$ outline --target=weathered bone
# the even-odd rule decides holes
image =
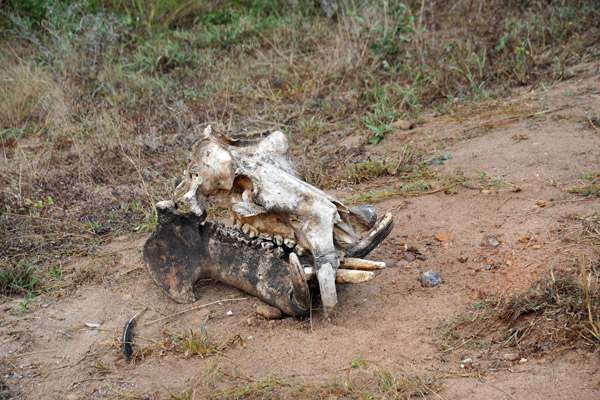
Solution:
[[[206,214],[205,207],[206,201],[219,202],[230,209],[235,224],[242,232],[237,233],[229,228],[216,229],[218,235],[259,250],[277,259],[282,259],[289,255],[309,257],[315,268],[325,311],[328,315],[337,303],[335,284],[339,266],[344,257],[363,257],[376,247],[389,233],[393,226],[392,214],[387,214],[378,224],[373,206],[362,206],[350,209],[329,195],[299,179],[290,161],[288,140],[282,132],[275,132],[260,142],[247,146],[236,145],[230,139],[214,136],[209,126],[193,148],[190,161],[183,180],[175,190],[176,202],[185,205],[199,218],[203,220]],[[285,268],[299,271],[296,277],[303,276],[301,267],[290,268],[291,262]],[[210,240],[202,232],[200,240]],[[166,214],[175,215],[171,206]],[[234,286],[246,285],[233,282]],[[157,270],[157,264],[152,267],[148,268]],[[223,258],[224,263],[233,263]]]

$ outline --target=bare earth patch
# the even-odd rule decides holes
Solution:
[[[428,146],[443,162],[431,168],[439,175],[463,179],[464,183],[425,196],[390,196],[377,204],[378,212],[393,211],[396,225],[388,240],[371,254],[374,259],[387,261],[388,267],[369,283],[339,287],[339,305],[330,320],[323,320],[317,301],[311,318],[266,320],[253,313],[259,301],[229,286],[208,282],[198,282],[199,301],[192,305],[178,305],[161,293],[144,270],[141,251],[148,234],[123,237],[103,247],[96,270],[97,279],[85,282],[73,293],[59,297],[40,297],[21,315],[19,300],[4,302],[0,328],[0,376],[10,398],[42,399],[159,398],[382,398],[423,395],[433,399],[589,399],[600,398],[598,354],[580,348],[507,357],[512,350],[493,350],[474,342],[452,349],[444,348],[443,325],[466,315],[485,298],[523,293],[540,278],[556,270],[579,271],[577,264],[583,253],[592,264],[598,266],[598,248],[577,237],[583,218],[599,212],[600,198],[573,189],[587,188],[600,171],[600,130],[589,120],[590,111],[600,112],[599,77],[590,75],[586,78],[559,83],[550,88],[526,92],[511,100],[463,108],[455,114],[426,120],[411,131],[388,134],[379,145],[364,147],[370,154],[391,154],[409,144]],[[125,321],[145,309],[134,329],[135,351],[131,362],[124,361],[119,342]],[[361,184],[362,193],[394,191],[395,177],[387,176]],[[417,279],[421,273],[433,269],[441,274],[444,284],[436,288],[422,288]],[[355,197],[357,193],[339,189],[333,193],[343,200]],[[338,146],[338,142],[324,142],[324,154]],[[208,346],[209,351],[198,356],[198,344]],[[85,268],[90,259],[72,261]]]

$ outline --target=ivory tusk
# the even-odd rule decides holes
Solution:
[[[358,258],[345,258],[339,267],[339,269],[354,270],[360,270],[371,271],[385,269],[387,265],[383,262],[367,260],[362,259]]]
[[[371,271],[355,270],[350,270],[338,269],[336,277],[336,283],[341,284],[351,284],[358,283],[367,282],[371,280],[375,277],[375,273]]]
[[[349,284],[360,283],[369,281],[373,279],[375,275],[373,271],[360,270],[338,269],[336,276],[336,284]],[[304,267],[305,280],[309,281],[316,278],[316,272],[313,267]]]

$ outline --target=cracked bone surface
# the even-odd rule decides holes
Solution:
[[[192,148],[189,164],[182,181],[175,190],[176,202],[185,205],[198,216],[204,216],[206,200],[229,208],[233,216],[233,222],[252,238],[270,238],[276,246],[294,247],[300,257],[306,249],[312,254],[322,300],[326,315],[337,305],[337,297],[335,285],[337,269],[350,248],[360,242],[366,232],[375,225],[376,215],[371,205],[349,209],[333,197],[299,178],[290,160],[288,139],[282,132],[275,131],[260,141],[243,145],[227,137],[214,134],[209,125]]]

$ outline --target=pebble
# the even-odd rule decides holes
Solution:
[[[439,286],[442,282],[441,275],[437,272],[432,270],[424,272],[420,275],[419,279],[421,283],[422,286],[427,287],[435,287]]]
[[[417,257],[413,254],[408,252],[406,253],[404,253],[403,257],[405,261],[411,262],[415,260],[416,258]]]
[[[502,358],[508,361],[514,362],[521,358],[520,357],[518,354],[514,353],[506,353],[502,355]]]
[[[490,247],[494,248],[499,246],[500,244],[500,242],[494,237],[488,237],[487,239],[486,237],[485,243],[482,245],[485,247]]]
[[[76,394],[69,394],[64,397],[65,400],[80,400],[80,396]]]
[[[382,260],[388,268],[395,267],[396,265],[396,260],[389,258],[387,258]]]
[[[255,326],[257,322],[257,319],[254,317],[249,317],[247,320],[248,327],[249,326]]]
[[[268,319],[276,319],[281,317],[282,315],[282,311],[277,308],[267,305],[261,304],[256,307],[256,313]]]
[[[396,121],[391,124],[391,128],[397,130],[409,130],[412,128],[412,124],[408,121],[404,120],[402,120],[401,119]]]

